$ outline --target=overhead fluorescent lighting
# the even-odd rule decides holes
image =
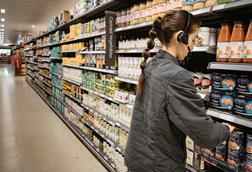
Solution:
[[[32,28],[35,28],[35,25],[32,25]]]
[[[1,27],[4,27],[4,24],[2,24]]]
[[[5,22],[5,18],[1,18],[1,21],[4,22]]]
[[[0,28],[0,31],[4,31],[4,28]]]
[[[0,9],[1,13],[5,13],[5,9],[1,9],[1,11]]]

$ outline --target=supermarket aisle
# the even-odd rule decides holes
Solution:
[[[0,145],[0,171],[3,172],[77,172],[82,171],[105,172],[106,170],[65,125],[32,89],[26,82],[24,77],[14,77],[9,65],[0,65]]]

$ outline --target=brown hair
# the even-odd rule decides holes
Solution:
[[[196,27],[195,26],[199,27],[200,23],[201,22],[197,19],[191,14],[184,10],[170,10],[162,17],[158,17],[153,23],[153,27],[149,32],[149,39],[147,43],[147,48],[144,50],[142,55],[144,59],[141,63],[140,66],[142,72],[138,80],[137,92],[137,96],[141,94],[144,87],[145,78],[144,73],[147,61],[150,56],[150,55],[149,51],[155,47],[155,41],[154,43],[155,37],[159,39],[162,45],[167,45],[169,44],[174,33],[175,33],[181,30],[184,30],[186,25],[188,21],[188,15],[190,15],[190,21],[189,26],[187,32],[188,35],[194,31]]]

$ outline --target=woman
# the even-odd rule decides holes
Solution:
[[[187,12],[182,10],[176,11],[169,11],[162,18],[160,17],[155,20],[152,28],[149,34],[148,48],[143,53],[144,60],[141,64],[142,73],[139,79],[138,87],[131,126],[131,129],[126,149],[125,160],[127,166],[131,172],[185,172],[186,149],[185,144],[186,135],[192,138],[196,144],[204,148],[212,148],[226,140],[233,129],[233,127],[227,124],[215,123],[210,117],[205,114],[205,108],[202,100],[197,94],[190,72],[179,66],[178,61],[183,60],[192,49],[199,30],[200,23],[194,16]],[[146,64],[150,55],[148,51],[154,47],[154,40],[156,37],[161,41],[162,46],[158,53]]]

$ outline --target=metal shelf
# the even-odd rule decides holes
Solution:
[[[85,119],[81,120],[81,122],[87,125],[100,136],[113,147],[117,150],[122,154],[124,155],[125,151],[111,139],[108,137],[98,129],[96,127],[89,123],[85,121],[83,120]]]
[[[63,41],[58,44],[66,44],[79,41],[91,38],[100,36],[105,35],[105,32],[102,32],[98,33],[86,34],[78,38],[70,40]]]
[[[211,116],[216,118],[220,119],[236,124],[250,128],[252,128],[252,120],[250,119],[244,118],[237,115],[231,114],[232,113],[223,112],[218,110],[212,109],[208,109],[206,113]]]
[[[80,67],[81,69],[93,71],[105,73],[112,74],[116,75],[118,72],[117,70],[105,69],[90,67],[82,66],[84,67]]]
[[[110,161],[109,160],[107,156],[102,153],[102,151],[97,148],[90,140],[86,138],[82,132],[74,125],[73,126],[72,122],[67,119],[54,108],[39,91],[35,89],[33,85],[27,80],[26,80],[27,82],[47,104],[56,114],[67,126],[77,137],[90,151],[94,154],[107,169],[112,172],[116,172],[115,165]]]
[[[195,46],[192,51],[193,52],[205,52],[211,54],[216,54],[216,46],[207,46],[197,47]]]
[[[25,55],[25,57],[33,57],[33,55]]]
[[[69,82],[78,86],[81,86],[83,84],[72,80],[71,80],[64,78],[62,78],[63,80]]]
[[[49,79],[53,79],[51,77],[41,73],[37,73],[40,75]]]
[[[144,49],[132,49],[128,50],[115,50],[115,53],[118,54],[124,54],[139,53],[143,53]],[[149,52],[152,53],[157,53],[159,49],[157,48],[153,49]]]
[[[211,70],[222,70],[237,71],[252,72],[252,64],[246,63],[231,63],[225,62],[227,63],[217,62],[210,62],[208,66],[208,69]]]
[[[34,71],[34,69],[27,66],[25,67],[28,69]]]
[[[73,65],[63,64],[63,66],[68,67],[79,69],[86,70],[94,71],[99,72],[111,74],[115,74],[115,75],[119,72],[117,70],[105,69],[97,68],[93,67],[79,66]]]
[[[118,76],[117,76],[113,79],[120,81],[133,84],[137,85],[138,83],[138,81],[137,80],[133,80],[131,79],[125,78]]]
[[[115,32],[127,31],[130,30],[142,28],[147,27],[151,27],[153,23],[152,21],[150,22],[146,22],[130,26],[122,27],[115,29]]]
[[[70,106],[66,104],[64,105],[73,113],[80,118],[84,115],[79,114],[75,109],[74,109]]]
[[[113,126],[117,125],[116,124],[115,122],[104,115],[99,112],[95,109],[87,105],[82,103],[81,106],[90,112],[94,114],[98,114],[98,115],[103,117],[104,120],[108,123]]]
[[[36,62],[26,61],[29,63],[37,65],[37,63]]]
[[[234,9],[241,8],[245,7],[250,6],[252,5],[252,1],[250,0],[242,0],[234,2],[224,4],[220,4],[216,5],[212,8],[212,12],[215,12],[226,11]]]
[[[192,51],[193,52],[205,52],[211,54],[216,54],[216,46],[207,46],[197,47],[195,46]],[[139,53],[143,53],[144,49],[132,49],[128,50],[116,50],[115,53],[118,54],[124,54]],[[152,53],[157,53],[159,50],[159,48],[154,48],[156,49],[153,49],[149,52]]]
[[[80,51],[80,54],[106,54],[106,52],[104,51]]]
[[[67,64],[62,64],[63,67],[68,67],[72,68],[81,69],[81,70],[83,69],[79,66]]]
[[[115,125],[116,123],[116,127],[117,126],[128,132],[130,132],[130,128],[129,127],[125,125],[120,122],[116,121]]]
[[[81,87],[82,89],[89,92],[90,93],[100,96],[102,98],[106,99],[110,101],[118,104],[123,104],[119,102],[113,99],[113,98],[103,94],[97,92],[87,88],[83,87]]]
[[[75,53],[80,51],[78,50],[68,50],[64,51],[61,51],[61,53]]]
[[[38,79],[40,82],[51,88],[53,88],[51,87],[53,86],[48,83],[39,79]]]
[[[32,79],[36,78],[34,76],[27,72],[28,77],[29,75]]]
[[[50,68],[48,67],[43,66],[39,66],[37,67],[42,68],[50,70]]]
[[[210,14],[212,10],[212,7],[206,7],[208,8],[198,9],[200,10],[195,10],[191,12],[192,14],[192,15],[196,16],[200,16],[205,15],[203,16],[207,15],[211,15]]]
[[[66,96],[78,103],[81,104],[82,102],[83,101],[79,99],[74,97],[75,96],[70,95],[66,93],[64,93],[65,95]]]
[[[51,96],[52,96],[52,93],[51,93],[44,88],[38,83],[37,83],[36,79],[35,82],[44,92],[45,90],[45,94],[46,93]],[[40,81],[40,80],[39,79],[39,81]]]

